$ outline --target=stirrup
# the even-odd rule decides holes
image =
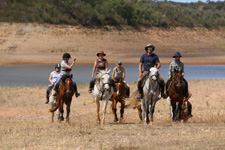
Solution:
[[[77,97],[81,96],[80,95],[80,93],[76,92],[75,95]]]

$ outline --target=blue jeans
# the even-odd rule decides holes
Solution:
[[[50,84],[49,84],[47,89],[46,94],[49,95],[51,89],[52,89],[54,85]]]

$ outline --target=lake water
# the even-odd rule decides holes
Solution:
[[[54,66],[38,65],[23,65],[21,66],[0,66],[0,86],[47,86],[49,83],[48,79],[49,77],[50,72],[54,70]],[[185,65],[185,77],[187,80],[206,79],[225,79],[225,65]],[[84,66],[80,65],[78,66],[74,66],[72,72],[77,83],[78,84],[88,84],[91,79],[91,74],[93,67],[94,66]],[[124,66],[126,70],[126,81],[129,83],[133,82],[138,79],[138,65],[124,65]],[[167,73],[168,75],[168,65],[162,65],[162,67],[158,70],[161,75],[165,80],[165,82],[168,78]],[[110,66],[108,67],[112,69],[116,66]]]

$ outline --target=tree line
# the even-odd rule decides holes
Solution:
[[[206,4],[200,1],[196,3],[183,3],[171,2],[166,0],[162,1],[156,0],[0,0],[0,22],[15,22],[30,23],[34,22],[41,23],[59,24],[78,25],[82,25],[86,27],[99,27],[107,25],[116,26],[121,26],[126,25],[136,27],[142,26],[149,27],[162,27],[166,28],[173,27],[196,27],[217,28],[221,26],[225,26],[225,1],[212,2],[208,0]]]

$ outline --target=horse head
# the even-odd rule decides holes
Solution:
[[[182,76],[183,69],[179,70],[181,71],[175,70],[174,71],[174,79],[173,79],[175,83],[175,86],[178,88],[182,88],[183,84],[182,85],[183,81],[183,74]]]
[[[108,72],[104,71],[100,71],[101,75],[101,80],[103,87],[104,90],[106,91],[110,91],[110,83],[111,85],[110,78],[111,80],[110,75],[111,74],[109,74],[111,70],[106,71]]]
[[[121,77],[121,80],[120,78],[116,84],[117,92],[117,96],[121,95],[122,92],[124,88],[123,79]]]
[[[67,78],[66,78],[64,83],[66,84],[64,84],[65,88],[65,95],[68,96],[73,96],[74,92],[73,83],[72,79],[73,75],[71,75]]]
[[[149,77],[152,81],[156,81],[158,78],[158,69],[154,67],[150,68],[149,72],[150,70]]]

